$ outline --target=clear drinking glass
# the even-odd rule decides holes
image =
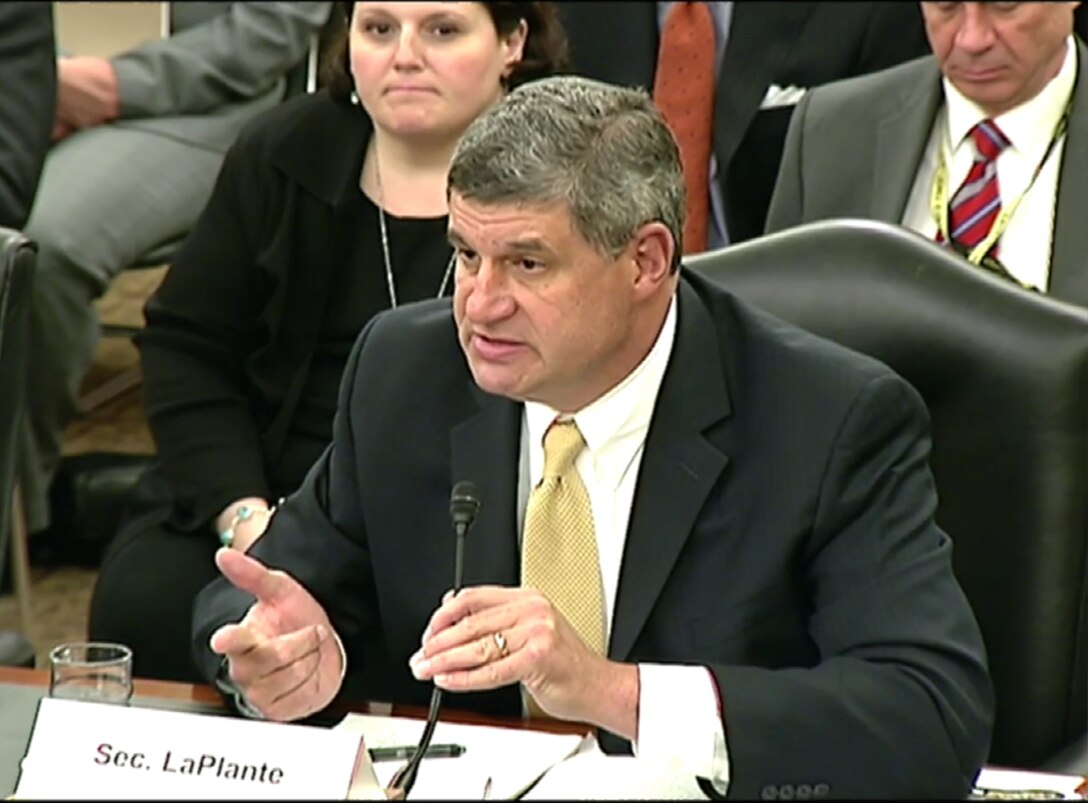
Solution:
[[[49,693],[51,697],[109,703],[126,704],[131,697],[133,689],[132,666],[132,650],[123,644],[100,642],[78,642],[58,645],[50,653],[50,682]]]

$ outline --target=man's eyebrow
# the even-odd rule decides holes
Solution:
[[[542,238],[531,237],[531,238],[515,240],[503,243],[502,248],[504,252],[544,254],[553,254],[552,250]],[[447,232],[447,239],[453,247],[465,250],[473,250],[459,233],[450,228]]]
[[[549,254],[553,252],[541,238],[529,238],[528,239],[516,240],[505,244],[506,250],[522,253],[538,253]]]

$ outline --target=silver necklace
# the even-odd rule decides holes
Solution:
[[[391,308],[396,308],[398,305],[388,242],[387,227],[384,210],[384,195],[377,152],[375,148],[374,159],[376,186],[378,193],[378,212],[381,241],[387,286]],[[436,298],[441,298],[444,294],[456,261],[456,250],[454,250],[448,263],[437,293]]]

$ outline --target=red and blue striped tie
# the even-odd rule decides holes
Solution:
[[[996,165],[997,156],[1011,143],[992,120],[987,119],[977,124],[970,132],[976,148],[975,159],[963,183],[952,198],[949,214],[950,240],[964,247],[969,252],[985,239],[1001,211],[1001,202]],[[996,257],[998,248],[996,242],[989,253]]]

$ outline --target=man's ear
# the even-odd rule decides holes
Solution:
[[[635,285],[636,289],[653,292],[663,283],[668,281],[671,275],[671,267],[675,250],[675,243],[671,233],[665,224],[659,221],[654,221],[645,224],[636,231],[632,244],[632,257],[636,268]]]

